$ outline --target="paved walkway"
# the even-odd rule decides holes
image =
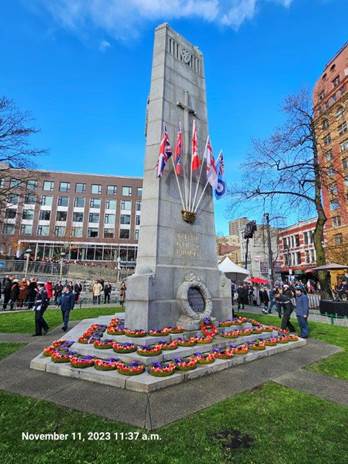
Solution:
[[[204,377],[148,394],[140,393],[46,373],[29,369],[30,362],[38,353],[61,333],[59,327],[45,337],[30,337],[18,334],[0,334],[0,341],[22,341],[28,344],[0,362],[1,377],[0,382],[0,389],[42,400],[47,400],[59,405],[148,429],[154,429],[183,418],[239,393],[253,389],[268,381],[274,381],[348,406],[348,383],[305,371],[304,367],[340,351],[338,347],[312,340],[304,347],[281,353],[273,357],[271,363],[268,357]]]

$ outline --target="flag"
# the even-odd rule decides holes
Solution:
[[[213,153],[213,151],[210,140],[210,138],[208,135],[205,148],[204,157],[206,161],[206,170],[207,180],[214,190],[217,188],[218,177],[214,158]]]
[[[172,155],[172,151],[166,127],[165,127],[162,139],[160,145],[159,155],[158,162],[156,168],[158,177],[161,177],[165,168],[166,165],[169,159]]]
[[[216,165],[217,177],[217,185],[215,189],[215,195],[216,199],[220,199],[225,193],[226,189],[226,185],[224,179],[223,181],[224,169],[224,165],[223,154],[221,151],[218,157]]]
[[[198,140],[196,127],[195,120],[193,120],[193,124],[192,143],[192,156],[191,167],[192,171],[199,169],[201,162],[201,161],[198,155]]]
[[[177,134],[174,157],[174,162],[175,170],[177,175],[182,175],[183,170],[182,161],[182,155],[183,139],[181,127],[180,128]]]

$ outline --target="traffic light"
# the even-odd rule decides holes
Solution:
[[[247,223],[244,230],[244,239],[248,239],[252,238],[254,234],[257,229],[256,221],[251,221]]]

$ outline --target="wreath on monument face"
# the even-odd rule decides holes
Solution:
[[[218,334],[218,330],[216,326],[213,323],[210,318],[204,318],[201,322],[199,328],[200,326],[200,330],[205,337],[213,337],[217,335]]]

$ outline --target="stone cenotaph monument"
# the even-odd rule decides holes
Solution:
[[[193,119],[197,129],[199,154],[202,159],[208,130],[205,77],[203,55],[199,50],[164,23],[156,28],[153,57],[151,87],[147,110],[146,133],[146,145],[141,222],[137,262],[135,274],[127,279],[127,290],[125,326],[132,329],[158,329],[171,325],[180,325],[187,329],[196,329],[203,318],[210,317],[220,320],[230,319],[232,315],[230,283],[218,269],[212,191],[210,184],[206,189],[206,174],[204,165],[201,176],[196,172],[192,174],[192,193],[189,199],[189,185],[191,154],[191,143]],[[182,127],[183,139],[183,169],[185,174],[176,178],[173,164],[168,162],[162,177],[156,177],[155,167],[158,160],[159,147],[165,127],[170,141],[173,146],[180,123]],[[195,191],[201,200],[198,210],[193,214],[192,201]],[[178,183],[187,200],[184,209],[179,192]]]

